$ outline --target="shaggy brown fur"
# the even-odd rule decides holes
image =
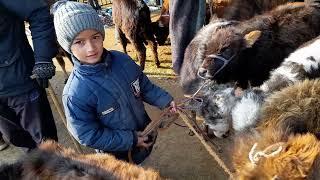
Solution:
[[[222,18],[224,16],[225,10],[225,9],[231,5],[234,0],[210,0],[209,4],[211,17]]]
[[[260,180],[283,179],[294,180],[320,178],[318,177],[314,177],[313,173],[320,170],[320,166],[317,162],[320,154],[320,142],[313,134],[297,135],[287,137],[281,133],[276,131],[274,132],[267,132],[272,134],[267,134],[261,138],[255,139],[251,139],[244,142],[246,143],[250,142],[250,145],[244,143],[240,144],[235,156],[234,160],[238,174],[237,175],[237,179],[242,180]],[[282,147],[281,152],[272,157],[261,157],[257,163],[255,164],[249,161],[247,152],[249,152],[252,146],[258,140],[258,146],[257,151],[261,151],[269,146],[279,142],[283,143],[274,146],[277,148]],[[244,146],[246,150],[244,154]],[[271,138],[273,135],[274,139]]]
[[[127,180],[157,180],[161,179],[158,172],[150,169],[146,170],[140,167],[116,159],[112,156],[107,154],[90,154],[84,155],[75,153],[73,150],[64,148],[56,143],[50,141],[41,145],[39,149],[32,152],[23,159],[22,158],[20,163],[14,164],[10,170],[10,166],[0,168],[0,177],[7,179],[21,179],[25,180],[42,179],[56,180],[65,179],[72,179],[76,180],[80,179],[87,180],[120,179]],[[4,176],[5,172],[9,176]],[[16,174],[13,178],[14,171]],[[8,171],[12,171],[11,175]]]
[[[266,99],[266,101],[262,108],[262,113],[260,122],[255,129],[258,134],[249,134],[241,136],[236,140],[233,156],[233,160],[235,168],[240,175],[239,177],[245,177],[248,179],[268,179],[277,175],[282,179],[301,179],[306,178],[302,175],[308,175],[312,164],[316,156],[320,155],[320,143],[307,136],[292,136],[298,133],[303,133],[310,132],[315,134],[319,132],[320,128],[320,80],[306,80],[275,93]],[[248,160],[248,155],[254,143],[258,143],[258,149],[261,150],[269,146],[279,142],[286,142],[285,151],[274,157],[263,159],[255,166]],[[314,177],[317,171],[313,170],[310,177]],[[318,165],[312,168],[320,169]]]
[[[141,68],[144,69],[145,65],[146,55],[146,49],[144,44],[148,44],[152,49],[156,66],[159,67],[160,63],[158,59],[157,46],[156,40],[155,40],[152,28],[150,15],[150,11],[148,7],[143,0],[113,0],[112,4],[113,16],[113,20],[115,24],[120,37],[120,41],[123,47],[123,51],[126,53],[127,40],[129,40],[134,47],[137,53]]]
[[[231,4],[225,10],[224,14],[220,17],[224,18],[228,20],[246,20],[258,14],[261,14],[274,8],[278,6],[279,5],[284,4],[291,1],[287,0],[233,0]]]
[[[278,6],[279,5],[284,4],[289,2],[293,2],[293,0],[211,0],[209,3],[211,18],[211,19],[222,18],[229,20],[246,20],[256,15],[261,14],[274,8]]]
[[[263,129],[278,127],[282,129],[290,127],[293,132],[299,131],[301,132],[306,131],[315,133],[319,132],[320,128],[320,80],[311,81],[307,80],[284,89],[281,91],[274,94],[267,98],[262,108],[261,120],[263,119],[257,126],[258,131],[265,130]]]

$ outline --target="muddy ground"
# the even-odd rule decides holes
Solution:
[[[204,147],[196,136],[192,136],[188,135],[189,129],[185,127],[181,127],[176,125],[172,125],[166,130],[159,132],[159,136],[157,142],[154,147],[154,150],[149,158],[145,161],[143,166],[154,168],[159,171],[162,176],[172,179],[217,179],[215,180],[229,179],[221,167],[217,164]],[[152,60],[152,56],[149,50],[147,52],[146,73],[154,83],[162,87],[171,93],[175,98],[178,101],[184,97],[178,83],[178,79],[174,74],[171,68],[171,54],[170,45],[162,46],[158,49],[161,68],[156,68]],[[48,96],[51,103],[58,130],[59,142],[68,147],[74,148],[71,139],[54,106],[51,100],[50,96]],[[5,150],[0,152],[0,164],[14,162],[24,153],[18,148],[11,146]],[[57,74],[51,81],[51,83],[59,100],[61,100],[61,95],[64,84],[64,77],[59,65],[55,62],[57,69]],[[106,39],[103,45],[108,49],[123,50],[119,44],[115,45],[113,28],[106,29]],[[222,147],[224,153],[219,153],[217,154],[226,160],[228,165],[230,162],[228,154],[229,147],[228,147],[230,139],[224,139],[222,140],[212,139]],[[160,111],[157,109],[146,105],[147,110],[153,120],[159,118]],[[130,45],[129,46],[129,55],[135,59],[135,54]],[[93,152],[90,148],[82,147],[85,152]],[[72,66],[67,62],[67,69],[70,73]],[[184,125],[183,121],[177,120],[179,124]]]

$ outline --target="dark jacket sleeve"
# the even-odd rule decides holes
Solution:
[[[14,14],[23,21],[27,21],[30,25],[30,29],[31,31],[34,50],[34,55],[36,63],[39,62],[52,62],[52,58],[56,55],[57,51],[56,37],[55,34],[53,22],[53,19],[49,12],[49,8],[44,0],[0,0],[0,5],[5,7],[6,9]]]

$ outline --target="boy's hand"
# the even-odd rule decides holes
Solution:
[[[141,136],[141,132],[137,132],[138,137],[137,146],[137,147],[148,148],[153,144],[153,141],[151,141],[150,143],[149,138],[148,136]]]

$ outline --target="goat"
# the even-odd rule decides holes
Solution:
[[[203,94],[197,96],[200,102],[192,100],[188,102],[187,107],[196,110],[198,116],[202,117],[204,119],[204,123],[209,126],[207,127],[213,132],[215,136],[221,138],[226,136],[230,129],[231,124],[229,120],[231,119],[231,113],[233,106],[240,99],[235,96],[234,89],[230,84],[212,85],[210,84],[202,90]]]
[[[203,118],[206,125],[208,125],[208,128],[213,131],[214,135],[219,138],[226,137],[231,128],[237,133],[248,129],[257,124],[258,118],[260,113],[260,109],[264,101],[265,96],[264,92],[258,89],[248,89],[243,91],[239,93],[239,89],[235,89],[232,85],[228,84],[210,84],[209,87],[202,90],[202,95],[198,95],[197,98],[202,99],[201,103],[195,101],[191,101],[187,104],[188,108],[196,110],[198,115]]]
[[[152,31],[152,28],[149,8],[143,0],[113,0],[112,6],[113,12],[113,20],[119,35],[120,39],[120,43],[122,44],[123,50],[126,53],[127,40],[129,40],[134,47],[138,55],[138,58],[140,62],[140,66],[143,70],[145,66],[146,54],[146,49],[144,45],[145,43],[151,46],[154,57],[154,60],[157,67],[159,67],[160,63],[158,59],[157,44]]]

